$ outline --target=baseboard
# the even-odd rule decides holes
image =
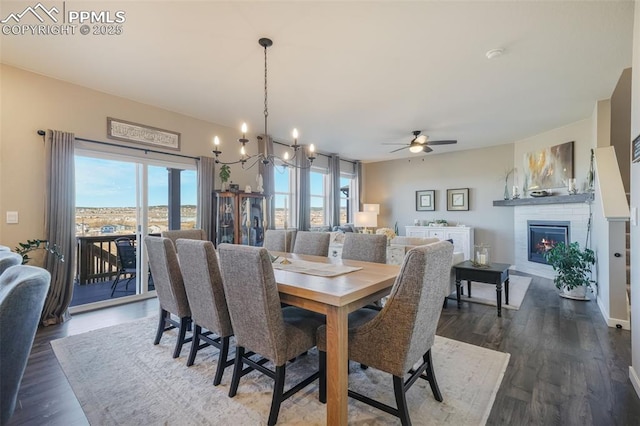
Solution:
[[[635,390],[638,397],[640,397],[640,379],[636,373],[634,368],[633,366],[629,366],[629,378]]]
[[[596,297],[596,301],[604,320],[607,323],[608,327],[615,328],[621,328],[626,330],[630,330],[630,320],[624,320],[620,319],[610,318],[607,313],[600,297]]]

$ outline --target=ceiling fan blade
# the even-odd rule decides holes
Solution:
[[[399,148],[392,151],[390,151],[390,153],[394,153],[401,150],[408,148],[408,146],[404,146],[404,147]]]
[[[404,143],[380,143],[383,145],[399,145],[397,146],[401,145],[408,146],[408,144]]]
[[[433,150],[433,149],[426,145],[423,148],[423,152],[428,153],[432,152]]]
[[[437,145],[456,144],[457,142],[457,140],[438,140],[434,141],[428,141],[427,144],[430,145]]]

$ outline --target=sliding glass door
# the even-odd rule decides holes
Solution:
[[[196,200],[196,166],[153,160],[148,160],[82,150],[76,154],[76,225],[77,247],[76,278],[71,306],[89,305],[94,307],[125,302],[153,295],[154,288],[143,246],[144,235],[159,235],[164,230],[193,228],[195,224]],[[133,260],[126,258],[125,253],[135,256]]]

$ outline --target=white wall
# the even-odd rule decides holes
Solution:
[[[631,239],[631,285],[632,351],[632,365],[630,371],[630,378],[639,396],[640,396],[640,381],[637,374],[640,370],[640,241],[640,227],[638,223],[638,208],[640,208],[640,162],[631,164],[631,196],[632,222],[630,227]],[[640,133],[640,1],[635,0],[634,23],[632,77],[632,91],[631,140],[635,139]]]
[[[0,217],[4,218],[5,211],[19,211],[20,223],[8,225],[0,219],[0,243],[13,247],[20,241],[43,237],[44,182],[44,146],[42,137],[37,135],[37,129],[52,129],[73,132],[76,137],[127,144],[123,142],[108,140],[106,136],[106,117],[114,117],[181,133],[181,154],[192,156],[212,156],[212,137],[217,134],[222,140],[222,150],[226,153],[237,152],[239,131],[165,110],[46,77],[2,64],[0,68],[1,98],[0,121],[2,125],[0,132]],[[242,189],[247,184],[254,186],[257,167],[252,171],[245,172],[233,165],[230,179],[241,184]],[[126,150],[124,154],[132,156],[145,155],[135,151]],[[258,149],[256,140],[251,134],[252,150]],[[86,145],[95,149],[101,149],[96,145]],[[176,157],[163,157],[170,160]]]
[[[503,198],[504,171],[513,167],[513,145],[509,144],[474,150],[460,151],[454,153],[421,155],[406,159],[363,164],[364,180],[362,198],[364,203],[380,203],[379,227],[392,227],[397,221],[401,235],[404,235],[404,226],[413,225],[414,219],[426,220],[445,219],[450,223],[469,225],[475,228],[475,244],[484,243],[492,247],[492,257],[496,262],[513,263],[513,209],[509,207],[494,207],[492,202]],[[447,211],[446,202],[446,189],[470,188],[470,211]],[[436,190],[436,210],[431,212],[416,211],[415,194],[416,190]]]

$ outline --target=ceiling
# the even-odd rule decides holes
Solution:
[[[412,130],[421,130],[432,139],[458,139],[458,145],[436,146],[430,155],[513,142],[590,116],[596,100],[609,98],[623,69],[632,66],[633,1],[512,1],[318,2],[308,1],[286,2],[155,2],[143,1],[65,3],[68,8],[126,12],[122,35],[24,36],[1,36],[1,62],[83,86],[235,128],[246,120],[252,133],[263,132],[264,55],[257,39],[269,36],[275,43],[268,51],[269,132],[277,141],[291,141],[291,128],[298,127],[301,143],[314,143],[319,150],[349,158],[375,161],[412,156],[407,150],[389,155],[394,147],[381,145],[385,142],[410,142]],[[3,19],[11,12],[21,12],[30,2],[2,1],[0,14]],[[484,53],[493,48],[504,48],[504,55],[489,61]],[[62,6],[62,2],[44,2],[45,6]]]

